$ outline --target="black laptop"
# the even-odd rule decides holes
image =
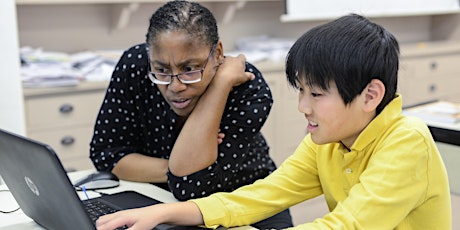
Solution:
[[[121,210],[140,207],[159,203],[161,202],[133,191],[122,192],[81,201],[56,154],[50,146],[0,129],[0,173],[13,196],[18,203],[24,213],[40,225],[47,229],[71,230],[76,229],[95,229],[94,218],[91,217],[86,203],[97,204],[115,210]],[[189,227],[175,226],[163,224],[154,228],[159,230],[168,229],[204,229],[199,227]]]

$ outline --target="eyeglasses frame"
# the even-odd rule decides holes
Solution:
[[[201,81],[203,76],[203,73],[208,63],[210,58],[215,50],[216,44],[214,44],[211,49],[206,60],[206,61],[201,69],[189,71],[177,74],[171,74],[157,73],[150,71],[150,60],[149,63],[149,67],[148,76],[151,81],[156,84],[161,85],[168,85],[172,83],[173,76],[174,77],[176,77],[181,83],[186,84],[191,84],[196,83]],[[200,78],[193,80],[188,81],[181,79],[181,75],[191,74],[199,72],[200,72],[201,76]],[[162,81],[158,80],[155,76],[157,75],[160,76],[169,77],[169,81]]]

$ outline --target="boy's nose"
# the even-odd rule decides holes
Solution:
[[[313,112],[312,111],[310,104],[307,99],[300,96],[299,95],[299,99],[298,108],[299,112],[303,113],[304,114],[309,115]]]

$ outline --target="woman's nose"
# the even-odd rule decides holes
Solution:
[[[168,89],[174,92],[179,92],[185,90],[187,86],[179,80],[177,76],[173,76],[171,80],[171,83],[168,85]]]

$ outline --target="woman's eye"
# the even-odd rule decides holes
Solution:
[[[182,69],[184,70],[182,71],[187,72],[195,70],[195,68],[190,66],[187,66]]]
[[[163,68],[155,68],[155,72],[160,73],[166,73],[167,71],[167,69]]]

